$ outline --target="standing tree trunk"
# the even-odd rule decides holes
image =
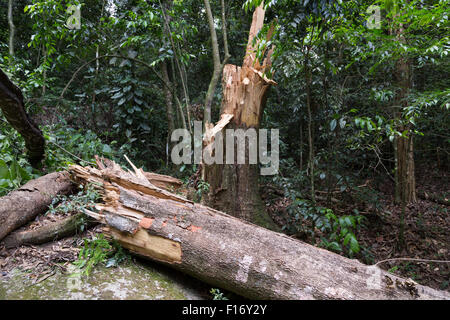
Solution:
[[[12,58],[14,55],[14,42],[15,28],[13,20],[13,0],[9,0],[8,5],[8,21],[10,30],[9,45],[9,54]]]
[[[162,77],[166,85],[163,86],[164,93],[166,105],[166,109],[168,124],[167,143],[166,141],[167,147],[167,165],[168,163],[168,156],[172,147],[171,137],[172,133],[175,129],[174,115],[173,104],[173,98],[169,76],[167,68],[167,64],[164,60],[161,64],[161,71]]]
[[[187,119],[187,127],[192,134],[190,112],[190,100],[187,87],[187,81],[184,74],[179,60],[179,56],[178,51],[172,36],[172,32],[170,26],[170,21],[171,21],[170,17],[166,14],[166,10],[171,9],[173,5],[173,0],[171,0],[163,5],[160,0],[159,2],[164,22],[164,32],[167,36],[167,37],[170,42],[173,52],[175,62],[179,73],[182,86],[185,98]],[[184,119],[184,114],[182,116]]]
[[[223,37],[225,57],[222,63],[220,60],[219,48],[217,36],[215,29],[214,20],[209,0],[204,0],[205,7],[208,20],[211,38],[213,55],[213,60],[214,68],[213,73],[208,89],[205,99],[204,106],[204,117],[203,117],[206,129],[207,124],[211,122],[211,115],[212,113],[211,108],[214,96],[215,90],[224,66],[228,60],[230,56],[228,48],[228,44],[226,26],[225,9],[225,5],[224,0],[221,0],[222,12],[222,23]]]
[[[267,91],[275,82],[266,78],[264,71],[271,63],[272,49],[268,52],[262,66],[256,57],[255,51],[258,44],[254,45],[253,40],[263,26],[265,12],[262,4],[254,11],[245,58],[242,67],[229,64],[224,66],[222,83],[223,87],[223,97],[221,111],[221,119],[231,118],[228,128],[245,130],[249,128],[259,129],[261,117],[265,103]],[[249,143],[245,143],[245,164],[238,164],[235,155],[233,164],[221,164],[203,165],[203,179],[209,183],[209,191],[203,200],[206,204],[234,216],[270,228],[276,228],[273,222],[267,213],[259,194],[258,173],[258,164],[249,164]],[[267,39],[271,38],[273,29],[268,32]],[[237,144],[235,139],[234,144],[234,151],[236,156]]]
[[[410,124],[404,125],[403,124],[398,127],[398,132],[406,132],[406,137],[397,136],[395,140],[396,166],[396,183],[395,200],[397,203],[404,202],[407,204],[417,201],[415,182],[415,167],[414,163],[413,142],[412,132]],[[407,96],[411,87],[411,67],[407,57],[402,57],[396,62],[395,71],[396,80],[399,88],[395,103],[397,110],[394,110],[394,117],[398,120],[402,120],[402,110],[408,105]],[[404,29],[401,23],[395,32],[399,42],[405,43]]]

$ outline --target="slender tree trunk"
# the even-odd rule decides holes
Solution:
[[[312,133],[312,121],[311,98],[311,72],[308,66],[306,66],[306,101],[308,116],[308,134],[309,154],[309,158],[308,165],[310,178],[311,192],[311,199],[315,204],[315,196],[314,173],[314,149]]]
[[[179,73],[182,86],[185,98],[186,107],[187,121],[187,127],[192,134],[191,124],[190,113],[190,99],[188,94],[187,85],[178,56],[177,52],[177,48],[173,39],[170,27],[170,18],[166,14],[166,7],[159,2],[162,11],[164,22],[164,29],[170,43],[172,47],[175,62]],[[173,5],[173,1],[168,1],[168,5],[171,7]]]
[[[417,201],[415,182],[415,169],[413,147],[413,140],[411,124],[401,125],[397,128],[399,132],[406,132],[406,137],[396,137],[395,141],[396,163],[396,184],[395,199],[397,203],[405,202],[407,204]],[[394,114],[395,119],[401,120],[403,108],[408,106],[407,96],[411,87],[411,66],[408,58],[401,57],[396,63],[396,68],[395,73],[397,83],[399,90],[396,99],[395,107]],[[404,29],[401,23],[399,27],[395,32],[399,42],[403,43],[407,42],[404,36]]]
[[[417,201],[415,181],[415,168],[413,148],[413,139],[411,131],[409,127],[403,127],[402,129],[407,131],[408,136],[407,138],[401,137],[397,137],[395,143],[396,143],[397,163],[397,169],[396,194],[396,202],[399,203],[404,199],[407,204],[412,203]]]
[[[42,97],[44,97],[46,93],[46,89],[47,73],[47,50],[44,45],[43,50],[43,55],[44,63],[43,61],[44,66],[43,73],[43,78],[42,93]]]
[[[225,56],[223,63],[220,60],[219,48],[217,36],[215,29],[215,25],[213,16],[209,0],[204,0],[205,7],[208,20],[211,38],[213,55],[214,70],[208,89],[205,99],[204,106],[204,117],[205,129],[207,123],[211,123],[211,108],[214,96],[215,90],[224,66],[229,58],[228,44],[227,37],[226,25],[225,8],[224,0],[221,1],[222,9],[222,23],[223,37]]]
[[[8,5],[8,21],[10,30],[9,43],[9,54],[12,58],[14,55],[14,44],[15,28],[13,18],[13,0],[9,0]]]
[[[172,94],[171,89],[165,86],[164,85],[163,91],[164,89],[164,93],[166,104],[166,108],[168,124],[168,143],[171,144],[170,141],[170,136],[171,138],[172,133],[175,129],[174,115],[173,106],[173,98]],[[167,64],[164,60],[161,64],[161,73],[164,80],[166,84],[171,85],[167,68]],[[171,150],[171,145],[170,146],[169,150],[170,148]]]
[[[221,112],[222,118],[232,115],[228,128],[237,129],[259,128],[262,114],[266,99],[267,91],[274,82],[263,75],[264,69],[270,66],[271,49],[262,65],[256,58],[253,39],[262,27],[265,13],[263,4],[254,11],[248,42],[246,55],[242,67],[228,64],[224,66],[222,83],[223,89],[223,96]],[[245,164],[238,164],[236,160],[237,144],[235,139],[234,144],[234,164],[215,164],[203,166],[203,176],[210,186],[209,191],[203,200],[207,204],[234,216],[266,227],[276,229],[275,225],[267,213],[259,194],[258,164],[249,164],[249,142],[245,143]],[[272,34],[271,30],[268,35],[269,40]],[[224,143],[224,150],[226,150],[226,143]]]
[[[303,169],[303,122],[301,118],[300,120],[300,125],[299,123],[300,133],[300,157],[299,170],[302,171]]]

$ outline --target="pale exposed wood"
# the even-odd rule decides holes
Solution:
[[[248,67],[252,66],[258,68],[260,65],[256,58],[256,52],[257,44],[253,46],[253,41],[258,33],[262,28],[264,23],[265,11],[263,8],[264,3],[260,3],[262,4],[256,8],[253,14],[252,22],[249,34],[248,43],[246,49],[246,54],[243,65]]]
[[[206,123],[205,126],[206,131],[204,135],[203,140],[205,151],[210,153],[211,154],[212,143],[213,143],[217,134],[222,131],[225,126],[229,123],[234,116],[233,114],[222,114],[220,119],[214,127],[211,123]]]
[[[170,176],[159,174],[148,172],[144,172],[145,177],[153,184],[157,187],[168,190],[174,190],[174,191],[182,187],[183,183],[182,181],[176,178],[174,178]]]
[[[97,180],[103,178],[103,184],[97,186],[104,195],[104,204],[99,205],[100,212],[91,214],[107,226],[105,232],[133,252],[160,262],[189,274],[209,283],[232,291],[249,298],[266,299],[450,299],[449,293],[432,289],[398,277],[384,271],[376,266],[366,266],[359,262],[307,244],[278,233],[262,228],[202,205],[191,202],[178,196],[168,197],[166,190],[156,189],[150,184],[135,184],[140,178],[122,170],[111,171],[110,168],[99,170],[87,167],[72,166],[70,170],[76,180],[82,183],[88,183],[90,174]]]
[[[170,263],[181,263],[181,247],[179,242],[164,238],[164,237],[150,235],[148,232],[143,229],[138,230],[133,236],[116,230],[112,227],[109,231],[113,238],[120,241],[121,245],[129,250],[138,254],[154,260]]]
[[[232,114],[223,114],[222,113],[221,118],[214,127],[209,130],[207,130],[205,134],[204,141],[207,142],[211,141],[212,138],[219,132],[230,122],[234,115]]]
[[[126,158],[131,164],[135,171],[137,170],[143,174],[144,178],[148,180],[152,184],[159,188],[167,190],[177,190],[183,185],[182,181],[176,178],[170,176],[149,172],[143,171],[142,168],[137,169],[131,162],[128,158]],[[108,159],[102,158],[95,156],[96,161],[97,165],[100,169],[104,169],[108,167],[113,168],[118,168],[116,164]]]

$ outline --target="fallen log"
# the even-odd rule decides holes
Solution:
[[[134,173],[123,171],[117,164],[100,170],[88,167],[73,166],[69,169],[75,180],[81,183],[94,183],[102,194],[104,203],[96,205],[98,212],[86,211],[90,215],[105,224],[105,233],[116,240],[124,247],[135,253],[182,271],[214,286],[222,287],[245,297],[257,299],[450,299],[449,292],[439,291],[393,275],[375,266],[368,266],[359,262],[316,247],[249,223],[202,205],[192,202],[153,185],[137,169]]]
[[[32,245],[41,244],[57,240],[74,235],[79,231],[82,225],[89,227],[97,223],[83,213],[79,213],[63,219],[43,226],[37,229],[28,231],[17,231],[13,232],[3,239],[3,243],[7,249],[24,245]]]
[[[11,192],[7,195],[0,198],[0,241],[11,232],[35,218],[37,215],[45,212],[55,196],[59,194],[68,194],[75,186],[70,180],[67,172],[55,172],[30,181],[18,189]]]

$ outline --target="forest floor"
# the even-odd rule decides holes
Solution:
[[[97,264],[88,276],[79,277],[79,287],[69,287],[68,283],[76,283],[77,275],[82,270],[75,268],[73,262],[77,260],[85,241],[97,238],[102,232],[102,226],[98,225],[76,235],[56,241],[38,245],[24,245],[17,248],[8,249],[0,245],[0,300],[6,299],[21,300],[45,300],[52,299],[65,300],[92,299],[111,300],[185,300],[211,299],[210,286],[179,272],[138,257],[128,255],[126,259],[113,269],[103,263]],[[36,220],[18,230],[22,231],[29,231],[65,218],[69,215],[76,214],[76,212],[69,212],[64,214],[58,213],[47,214],[38,216]]]
[[[405,247],[400,249],[398,245],[398,239],[401,211],[401,206],[393,204],[393,183],[368,181],[358,195],[347,192],[332,195],[340,202],[332,202],[330,207],[325,201],[319,201],[318,205],[332,208],[335,214],[350,214],[355,208],[366,217],[365,222],[356,235],[363,250],[356,257],[363,263],[372,264],[382,260],[402,257],[435,260],[450,260],[450,206],[419,198],[415,204],[407,206],[405,221]],[[38,246],[23,246],[12,249],[6,249],[0,245],[0,280],[16,268],[26,271],[31,284],[38,284],[54,274],[55,269],[65,272],[67,267],[76,260],[85,240],[93,238],[103,230],[100,225],[75,236]],[[403,277],[410,278],[421,284],[438,289],[450,291],[450,263],[432,263],[405,261],[390,261],[379,265],[384,269]],[[450,173],[431,169],[422,169],[417,171],[417,188],[419,192],[437,196],[441,199],[450,199],[449,185]],[[281,197],[275,188],[264,188],[263,198],[273,219],[280,227],[287,224],[291,220],[286,209],[291,204],[288,198]],[[40,215],[31,223],[20,229],[21,231],[34,229],[51,222],[66,218],[69,213]],[[310,237],[301,237],[300,240],[316,245]],[[370,201],[360,195],[368,192],[373,194]]]
[[[318,201],[318,205],[331,208],[335,214],[351,214],[356,207],[360,214],[366,217],[365,222],[356,235],[363,250],[355,257],[365,264],[373,264],[381,260],[404,257],[432,260],[450,260],[450,206],[419,198],[417,202],[406,207],[405,214],[405,230],[404,237],[406,246],[401,248],[398,241],[401,212],[401,205],[394,205],[393,192],[394,188],[393,183],[385,183],[379,184],[369,181],[365,187],[365,193],[369,192],[377,197],[370,203],[361,200],[360,196],[348,194],[332,195],[342,201],[332,203],[328,207],[326,201]],[[421,284],[442,290],[450,291],[450,263],[417,262],[409,261],[390,261],[382,263],[380,267],[403,277],[410,278]],[[417,172],[416,177],[417,191],[435,196],[448,202],[450,198],[450,173],[446,171],[441,171],[431,168],[420,168]],[[270,215],[277,224],[281,227],[289,222],[290,218],[286,210],[291,202],[288,198],[280,197],[278,192],[278,196],[268,195],[263,195]],[[314,245],[318,245],[319,239],[314,244],[311,237],[304,237],[300,239]],[[269,188],[267,192],[274,191]]]

